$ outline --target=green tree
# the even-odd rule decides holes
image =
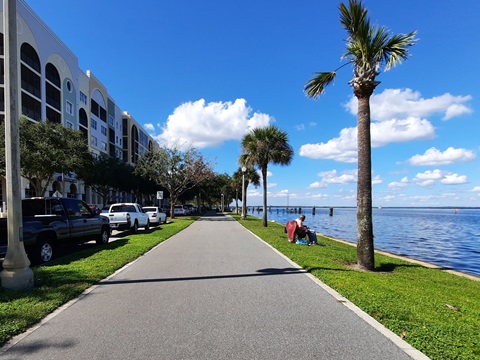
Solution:
[[[251,166],[247,166],[244,174],[240,166],[235,172],[232,177],[232,187],[236,193],[236,209],[238,214],[238,196],[241,196],[242,192],[242,184],[243,176],[245,176],[244,188],[243,190],[246,195],[247,188],[251,182],[257,188],[260,184],[260,177],[257,171]],[[245,204],[241,206],[246,208],[247,198],[245,195]],[[238,194],[238,189],[240,189],[240,194]]]
[[[91,165],[78,174],[84,181],[86,185],[90,186],[94,192],[100,195],[103,200],[103,206],[113,201],[112,196],[112,192],[117,191],[134,191],[137,196],[139,191],[141,191],[146,180],[138,176],[133,174],[134,169],[133,166],[117,158],[113,158],[106,154],[103,154],[93,159]],[[150,186],[148,193],[153,193]]]
[[[43,196],[46,191],[48,185],[55,173],[62,173],[70,176],[74,173],[79,173],[92,162],[92,157],[81,132],[77,130],[68,129],[59,124],[48,122],[32,122],[24,118],[20,118],[20,153],[21,173],[22,177],[28,179],[33,186],[37,195]],[[3,172],[5,171],[5,126],[0,126],[0,165]]]
[[[358,100],[357,127],[358,163],[357,206],[357,262],[360,267],[369,270],[374,270],[374,250],[372,212],[371,160],[370,117],[370,98],[379,82],[375,78],[380,74],[379,69],[383,66],[385,71],[399,64],[409,56],[408,48],[416,42],[415,31],[408,34],[390,35],[386,28],[372,25],[367,15],[367,10],[360,0],[349,0],[348,7],[342,2],[339,7],[340,13],[340,23],[347,32],[346,51],[342,58],[348,62],[343,65],[352,64],[353,68],[353,78],[349,83],[353,88],[354,94]],[[306,84],[305,89],[307,95],[316,99],[324,92],[325,87],[334,81],[338,69],[331,72],[320,72]]]
[[[234,172],[232,176],[230,185],[235,194],[235,210],[238,215],[239,211],[238,208],[238,204],[239,192],[241,191],[242,183],[242,176],[243,174],[241,168]]]
[[[267,228],[267,171],[269,163],[277,164],[282,166],[289,165],[293,157],[294,152],[288,141],[288,137],[287,133],[282,131],[276,127],[271,125],[266,127],[253,129],[242,138],[242,153],[239,158],[239,164],[247,166],[256,166],[261,170],[264,193],[263,191],[263,226]]]
[[[172,148],[163,147],[156,151],[152,151],[143,155],[136,164],[134,173],[155,182],[159,186],[165,188],[170,194],[171,217],[174,217],[173,208],[180,196],[186,191],[205,181],[213,176],[212,167],[195,148],[191,147],[184,151],[176,147]]]

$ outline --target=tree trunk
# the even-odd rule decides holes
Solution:
[[[357,195],[357,262],[360,267],[367,270],[374,270],[374,245],[373,232],[372,209],[372,195],[371,174],[372,170],[371,159],[371,145],[370,122],[370,105],[369,103],[370,95],[358,97],[358,132],[357,136],[358,146],[358,172]]]
[[[267,167],[262,167],[263,189],[264,187],[263,198],[263,212],[262,219],[263,225],[264,227],[268,227],[267,218]]]

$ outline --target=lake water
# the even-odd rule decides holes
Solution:
[[[375,248],[441,266],[480,276],[480,209],[458,209],[457,213],[453,209],[395,208],[373,209],[374,241]],[[329,216],[329,208],[316,208],[316,215],[312,215],[312,208],[306,208],[302,210],[306,217],[305,224],[318,233],[356,243],[356,208],[334,208],[333,216]],[[284,208],[273,208],[267,214],[267,219],[276,221],[283,224],[290,220],[297,218],[298,214],[287,213]],[[262,212],[254,211],[250,208],[248,214],[262,218]]]

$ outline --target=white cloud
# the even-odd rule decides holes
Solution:
[[[155,130],[155,126],[153,124],[149,123],[145,124],[142,126],[148,131],[154,132],[153,131]]]
[[[371,123],[371,139],[372,147],[380,147],[393,142],[406,142],[416,140],[432,139],[435,135],[435,130],[432,124],[428,120],[411,117],[399,120],[394,119],[377,123]]]
[[[305,130],[305,126],[302,122],[302,124],[299,124],[295,126],[295,127],[297,131],[301,131]]]
[[[463,184],[467,182],[467,176],[463,175],[459,175],[455,173],[454,174],[450,174],[446,175],[445,176],[441,181],[442,184],[451,185]]]
[[[462,148],[457,149],[450,147],[443,152],[433,147],[426,151],[423,155],[415,155],[407,161],[412,165],[416,166],[431,165],[439,166],[440,165],[447,165],[456,162],[463,162],[472,161],[476,156],[473,152]]]
[[[407,185],[407,183],[399,182],[392,182],[388,184],[388,187],[394,189],[402,189],[406,187]]]
[[[188,144],[200,149],[209,146],[218,146],[228,140],[239,140],[250,130],[257,127],[263,127],[268,125],[275,120],[270,115],[259,113],[255,113],[251,116],[252,109],[246,105],[246,99],[236,99],[235,102],[214,102],[206,103],[204,99],[193,102],[187,102],[177,107],[174,111],[168,118],[166,124],[163,128],[162,134],[156,137],[160,143],[173,144]]]
[[[422,120],[414,118],[409,118],[402,120],[394,120],[377,123],[371,123],[371,141],[372,147],[380,147],[392,142],[405,142],[414,140],[429,139],[435,137],[435,130],[431,123],[427,120]],[[314,159],[330,159],[342,162],[353,163],[357,161],[357,127],[342,129],[339,137],[331,139],[327,143],[309,144],[302,145],[299,152],[300,156],[303,156]]]
[[[372,120],[383,121],[387,121],[396,118],[401,118],[414,117],[418,118],[427,117],[436,114],[444,114],[442,119],[448,120],[454,117],[471,113],[473,110],[464,104],[471,100],[472,96],[454,96],[448,93],[427,99],[421,97],[420,92],[412,90],[408,89],[386,89],[381,93],[372,95],[370,102]],[[346,105],[347,108],[352,114],[357,115],[357,107],[358,101],[353,95]]]
[[[419,173],[415,176],[414,180],[436,180],[440,179],[444,177],[444,173],[440,170],[438,169],[434,169],[436,170],[428,170],[423,173]]]
[[[415,182],[418,183],[416,184],[422,187],[430,187],[434,185],[435,184],[435,180],[430,179],[428,180],[419,181]]]
[[[372,180],[372,185],[379,184],[381,184],[383,181],[380,176],[381,175],[379,175],[375,176]]]
[[[394,142],[405,142],[416,140],[433,139],[435,135],[435,128],[426,117],[436,114],[443,114],[443,119],[447,120],[460,115],[471,113],[472,109],[464,104],[471,100],[471,96],[454,96],[448,93],[428,99],[422,98],[420,92],[415,92],[410,89],[386,89],[382,93],[372,95],[370,100],[371,112],[371,142],[373,147],[379,147]],[[330,159],[342,162],[352,163],[357,161],[357,131],[356,127],[342,129],[339,136],[328,141],[314,144],[310,143],[302,145],[299,152],[300,156],[316,159]],[[352,96],[345,106],[351,114],[356,115],[358,103],[356,97]]]
[[[480,186],[475,186],[472,191],[475,192],[480,192]]]
[[[446,171],[442,171],[438,169],[433,170],[429,170],[422,173],[418,173],[413,180],[416,184],[423,187],[427,186],[431,186],[435,184],[435,181],[439,180],[442,184],[446,185],[450,185],[463,184],[467,182],[467,176],[463,175],[460,175]]]
[[[357,182],[357,170],[344,171],[341,175],[338,175],[336,170],[332,170],[330,171],[322,172],[318,174],[322,178],[321,181],[313,182],[315,183],[310,184],[309,188],[323,188],[330,184],[349,184]]]
[[[313,183],[308,186],[308,188],[323,188],[327,187],[327,184],[324,183],[320,181],[317,181]]]
[[[346,128],[341,130],[339,138],[330,139],[327,143],[307,144],[302,145],[299,151],[300,156],[302,156],[314,159],[330,159],[342,162],[353,163],[357,161],[357,128]]]

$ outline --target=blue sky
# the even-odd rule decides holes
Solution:
[[[353,69],[347,66],[340,71],[334,84],[316,101],[306,97],[302,89],[315,71],[331,71],[341,65],[346,35],[339,23],[338,1],[246,0],[239,1],[149,0],[130,1],[122,0],[25,0],[29,5],[78,57],[81,69],[91,71],[102,81],[117,104],[130,114],[161,142],[180,141],[197,147],[214,166],[216,172],[232,174],[237,168],[241,137],[252,127],[272,124],[287,132],[295,154],[289,167],[269,166],[268,201],[270,205],[311,206],[356,206],[356,104],[349,84]],[[394,33],[407,33],[416,29],[419,41],[410,50],[412,56],[407,61],[378,77],[380,83],[371,100],[372,132],[373,206],[480,206],[479,116],[480,47],[478,43],[480,3],[476,0],[442,1],[396,1],[364,0],[372,22],[387,27]],[[248,205],[261,204],[262,188],[248,190]]]

